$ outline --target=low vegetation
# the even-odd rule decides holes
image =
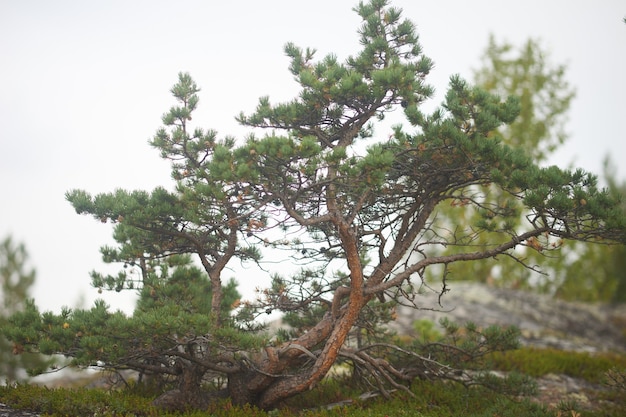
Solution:
[[[605,381],[607,372],[614,368],[626,369],[626,356],[622,354],[611,353],[593,354],[585,352],[570,352],[553,349],[526,348],[513,351],[493,353],[492,357],[494,369],[506,371],[518,370],[532,377],[540,377],[549,373],[562,374],[581,379],[594,383],[601,383]]]
[[[206,411],[191,411],[185,414],[165,414],[150,404],[159,393],[138,384],[131,384],[121,389],[112,390],[80,388],[62,388],[50,389],[45,387],[19,384],[0,387],[0,401],[17,409],[26,409],[48,416],[155,416],[182,415],[190,417],[211,416],[276,416],[280,417],[297,416],[420,416],[425,417],[462,416],[523,416],[570,417],[621,416],[626,413],[625,385],[626,355],[611,353],[596,354],[560,351],[549,349],[524,348],[513,351],[489,354],[494,371],[507,372],[513,371],[541,378],[551,374],[563,374],[597,385],[597,391],[585,392],[591,404],[578,404],[574,401],[564,399],[555,406],[542,405],[540,396],[511,396],[496,392],[483,386],[466,387],[459,383],[438,380],[416,379],[411,386],[412,397],[409,393],[396,391],[390,401],[378,396],[362,396],[363,391],[350,376],[328,378],[314,389],[300,396],[288,400],[278,409],[267,412],[251,406],[235,406],[229,400],[213,403]]]

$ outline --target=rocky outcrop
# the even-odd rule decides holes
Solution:
[[[28,411],[24,410],[20,410],[14,409],[5,404],[0,403],[0,417],[38,417],[41,415]]]
[[[409,334],[414,333],[413,322],[419,319],[428,319],[438,323],[440,318],[445,317],[459,324],[471,321],[483,328],[490,325],[517,326],[522,332],[522,344],[544,347],[581,351],[626,351],[626,305],[593,304],[556,300],[549,296],[518,290],[498,288],[476,283],[454,282],[448,284],[449,291],[441,296],[437,288],[425,289],[422,295],[416,297],[415,302],[420,310],[402,306],[397,310],[398,317],[393,325],[399,333]]]

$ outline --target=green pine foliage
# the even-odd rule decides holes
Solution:
[[[76,309],[65,309],[59,314],[48,312],[41,313],[32,301],[28,302],[24,311],[11,316],[11,326],[6,332],[8,339],[22,342],[19,349],[26,349],[47,355],[64,354],[72,359],[71,365],[85,367],[97,364],[104,368],[133,369],[151,374],[158,373],[159,369],[153,369],[152,357],[160,355],[167,357],[167,352],[184,341],[191,346],[198,337],[202,337],[207,348],[229,346],[236,348],[253,348],[261,342],[257,337],[230,330],[226,327],[217,327],[210,313],[210,291],[207,281],[196,267],[179,267],[169,276],[142,289],[137,309],[131,317],[119,311],[112,312],[104,302],[98,301],[90,310]],[[226,295],[222,309],[225,313],[232,310],[232,305],[239,297],[232,280],[225,289]],[[30,370],[34,374],[47,370],[41,367]]]
[[[553,291],[555,295],[563,299],[593,302],[600,302],[622,303],[626,302],[626,245],[591,245],[566,243],[562,250],[563,256],[550,260],[547,264],[552,280],[544,286]],[[604,166],[604,179],[611,193],[617,197],[626,194],[626,183],[618,181],[613,167],[608,157]],[[626,214],[626,200],[621,201],[621,210]]]

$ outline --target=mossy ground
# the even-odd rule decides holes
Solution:
[[[432,417],[463,416],[516,417],[521,416],[578,417],[621,416],[626,415],[626,391],[623,386],[610,386],[607,371],[618,369],[626,370],[626,354],[590,354],[541,349],[524,348],[516,351],[493,355],[493,369],[503,371],[516,371],[528,374],[540,379],[548,375],[566,375],[602,389],[584,393],[590,402],[582,405],[566,396],[555,405],[549,406],[540,402],[540,398],[511,398],[480,387],[467,388],[450,382],[417,380],[413,383],[411,389],[415,396],[396,392],[390,401],[380,397],[367,400],[359,400],[360,390],[345,380],[329,380],[309,392],[287,402],[283,408],[268,413],[252,407],[236,407],[225,401],[213,405],[209,410],[185,413],[189,417],[211,416],[222,417],[241,416],[245,417],[266,416],[288,417],[339,416],[411,416]],[[77,388],[50,388],[27,385],[8,385],[0,388],[0,401],[13,407],[31,410],[46,416],[168,416],[150,405],[155,394],[135,388],[112,390]],[[328,409],[319,407],[348,400],[349,404]]]

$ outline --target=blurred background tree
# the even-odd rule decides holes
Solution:
[[[505,144],[515,148],[521,148],[538,163],[545,162],[552,152],[567,140],[565,128],[568,110],[576,92],[566,80],[566,65],[554,65],[538,40],[530,39],[518,48],[507,42],[499,43],[491,36],[481,61],[483,66],[474,71],[474,83],[485,90],[500,97],[517,96],[520,101],[520,115],[509,125],[500,127],[497,132]],[[515,257],[501,256],[495,259],[485,259],[448,270],[453,278],[518,288],[537,288],[540,282],[545,290],[548,286],[538,266],[546,265],[548,249],[558,250],[561,243],[537,241],[536,248],[526,246],[515,249]],[[458,201],[452,201],[453,206],[440,211],[438,219],[450,233],[474,227],[482,219],[479,211],[469,203],[463,210]],[[521,225],[526,214],[507,194],[493,186],[475,186],[475,196],[485,196],[486,201],[511,210],[512,215],[510,219],[514,227]],[[478,234],[473,244],[479,247],[501,243],[508,239],[508,235],[495,232]],[[459,248],[449,245],[444,253],[455,253]]]
[[[35,281],[36,273],[34,269],[27,269],[28,255],[25,245],[14,243],[12,237],[8,236],[0,244],[0,327],[4,326],[8,317],[17,312],[24,310],[31,288]],[[40,369],[50,364],[50,360],[45,360],[41,355],[26,352],[20,354],[19,348],[0,335],[0,381],[17,381],[26,378],[25,369],[36,368]]]
[[[567,114],[572,100],[575,96],[575,89],[567,82],[565,65],[552,63],[548,52],[542,48],[540,41],[530,39],[519,47],[505,42],[499,43],[491,36],[482,59],[482,67],[474,71],[474,83],[492,93],[503,97],[514,95],[520,98],[520,114],[514,122],[500,128],[499,133],[507,145],[524,149],[537,163],[545,163],[555,150],[569,138],[566,130]],[[626,247],[622,245],[589,244],[580,242],[546,241],[537,240],[534,244],[516,250],[517,259],[505,256],[462,265],[462,269],[450,270],[455,278],[509,287],[532,289],[540,292],[552,294],[565,300],[616,302],[626,302]],[[464,211],[454,207],[440,211],[440,219],[450,231],[470,227],[481,219],[477,210],[468,206]],[[608,157],[604,166],[604,181],[614,195],[626,193],[626,182],[620,182]],[[507,195],[493,187],[476,187],[476,195],[487,195],[490,201],[504,207],[511,203]],[[504,241],[508,236],[494,234],[480,234],[474,243],[478,246]],[[526,213],[521,212],[515,224],[521,224]],[[454,253],[455,247],[449,247],[445,252]],[[531,268],[525,268],[519,260]],[[518,209],[511,205],[511,210]]]
[[[537,162],[544,162],[561,145],[567,140],[568,136],[565,129],[567,114],[572,100],[575,96],[575,89],[570,86],[566,78],[567,65],[556,65],[551,62],[549,52],[543,49],[540,41],[531,39],[518,48],[506,42],[498,44],[493,35],[489,39],[488,45],[482,58],[483,66],[474,71],[474,83],[489,92],[504,97],[514,95],[520,98],[520,114],[514,122],[500,129],[504,142],[513,147],[522,148]]]

